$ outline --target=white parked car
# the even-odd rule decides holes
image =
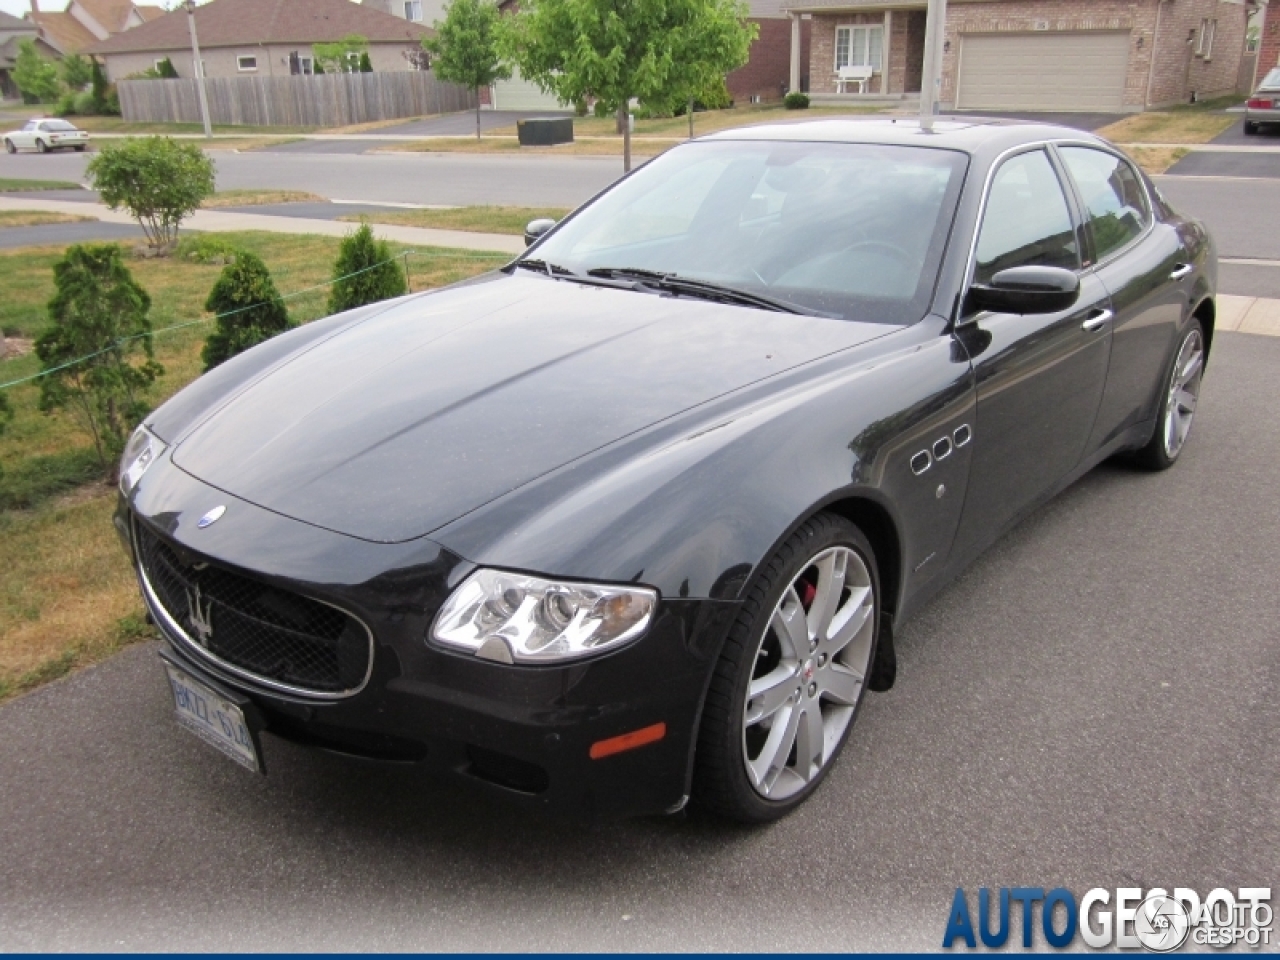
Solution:
[[[33,149],[41,153],[45,153],[51,150],[68,148],[84,152],[90,141],[89,134],[63,119],[58,118],[30,119],[20,130],[4,133],[4,147],[10,153],[15,153],[20,149]]]

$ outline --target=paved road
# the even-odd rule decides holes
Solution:
[[[1280,145],[1280,125],[1273,125],[1262,127],[1256,135],[1246,135],[1243,131],[1243,117],[1221,134],[1214,138],[1213,143],[1220,143],[1225,145],[1238,146]]]
[[[1199,418],[1183,462],[1156,477],[1110,466],[1097,470],[1006,537],[901,633],[899,686],[869,700],[845,755],[809,806],[771,829],[735,829],[696,816],[587,827],[526,817],[485,795],[426,779],[412,769],[379,767],[309,752],[267,737],[268,779],[243,773],[171,723],[166,687],[151,647],[142,647],[0,708],[0,950],[248,950],[653,949],[781,950],[930,949],[939,946],[956,885],[1096,886],[1274,886],[1280,855],[1280,654],[1275,570],[1280,563],[1280,419],[1275,416],[1280,339],[1222,333],[1208,374]]]

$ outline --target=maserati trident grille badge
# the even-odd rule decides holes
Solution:
[[[197,521],[197,528],[202,529],[207,528],[221,518],[226,511],[226,505],[218,505],[207,512]]]
[[[195,639],[202,647],[206,647],[213,634],[212,615],[212,600],[202,605],[202,599],[199,584],[187,593],[188,605],[189,609],[188,622],[195,634]]]

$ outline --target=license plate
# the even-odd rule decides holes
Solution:
[[[261,772],[262,768],[254,738],[245,720],[244,711],[221,694],[166,662],[165,666],[174,700],[176,718],[179,724],[239,764],[255,772]]]

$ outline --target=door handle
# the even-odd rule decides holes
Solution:
[[[1083,322],[1082,329],[1086,331],[1093,331],[1102,327],[1113,319],[1114,315],[1113,311],[1106,309],[1097,309]]]
[[[1190,275],[1194,268],[1192,264],[1180,264],[1169,274],[1169,279],[1173,281],[1178,281]]]

